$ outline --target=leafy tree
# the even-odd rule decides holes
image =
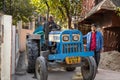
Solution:
[[[3,6],[2,7],[3,2],[1,0],[0,3],[0,12],[2,10]]]
[[[117,7],[116,10],[117,15],[120,16],[120,7]]]
[[[30,16],[38,14],[37,15],[41,14],[40,15],[46,16],[46,13],[48,18],[49,14],[51,14],[55,16],[56,20],[62,23],[68,22],[68,25],[70,29],[71,27],[72,16],[78,15],[78,17],[81,10],[81,4],[82,0],[3,0],[1,1],[0,2],[0,10],[3,9],[3,2],[5,2],[5,14],[9,14],[13,16],[14,23],[15,23],[19,20],[21,20],[25,21],[25,22],[30,20]]]
[[[30,21],[30,16],[32,16],[34,11],[34,7],[32,5],[31,7],[30,1],[32,0],[3,0],[0,3],[0,11],[1,9],[3,13],[3,6],[5,6],[4,14],[12,15],[13,17],[13,22],[15,25],[17,21],[22,20],[25,22]],[[3,2],[3,1],[4,1],[4,5]]]
[[[47,13],[48,16],[49,14],[49,13],[55,16],[57,20],[59,20],[61,22],[66,22],[67,20],[69,28],[71,28],[72,15],[73,16],[74,16],[78,15],[78,17],[81,10],[81,4],[82,0],[31,0],[32,5],[34,6],[38,14],[39,13],[43,15],[45,15]]]
[[[64,13],[66,16],[68,20],[68,25],[70,29],[71,27],[72,16],[80,15],[79,14],[81,10],[81,0],[60,0],[60,2],[62,6],[61,7],[63,6],[63,8],[65,12]]]

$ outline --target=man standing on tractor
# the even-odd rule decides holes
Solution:
[[[96,26],[96,24],[92,24],[91,27],[91,32],[89,32],[84,36],[82,37],[87,39],[87,50],[90,51],[94,51],[94,58],[96,62],[97,67],[97,69],[99,64],[100,58],[100,52],[102,51],[103,43],[103,37],[101,33],[102,32],[96,31],[97,24]]]

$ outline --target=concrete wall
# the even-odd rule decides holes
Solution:
[[[25,72],[24,68],[25,70],[25,59],[26,53],[25,55],[26,45],[26,35],[28,34],[32,34],[34,30],[35,26],[34,28],[35,24],[34,26],[32,22],[32,25],[29,25],[34,27],[31,29],[23,29],[23,25],[22,21],[19,21],[17,25],[17,27],[15,37],[15,46],[16,44],[15,49],[15,70],[17,74],[24,74],[24,72],[20,72],[24,70]],[[23,56],[22,59],[21,61],[21,56],[20,58],[21,54]]]
[[[12,80],[12,75],[15,74],[15,69],[18,63],[19,58],[20,54],[20,52],[24,52],[26,49],[26,35],[28,34],[32,34],[34,30],[34,27],[32,30],[28,29],[22,29],[22,23],[19,24],[18,29],[16,28],[18,27],[12,26],[12,17],[7,15],[0,15],[0,31],[1,31],[2,27],[1,29],[2,25],[4,26],[3,30],[3,34],[0,32],[0,34],[3,35],[3,39],[3,43],[1,44],[0,45],[1,49],[0,47],[0,53],[1,63],[0,68],[1,66],[1,72],[0,76],[1,78],[0,80]],[[2,39],[0,39],[0,43],[1,43]],[[34,26],[33,24],[32,26]]]
[[[19,21],[17,25],[18,29],[18,33],[19,43],[19,50],[20,52],[24,52],[26,49],[26,35],[28,34],[32,34],[34,30],[35,26],[35,22],[34,20],[30,26],[33,26],[29,28],[31,29],[23,29],[23,25],[22,21]]]
[[[20,52],[24,52],[26,49],[26,35],[28,34],[32,34],[33,32],[33,30],[21,29],[19,31],[19,45],[20,43],[19,48]]]
[[[12,26],[12,74],[15,74],[15,54],[16,50],[15,45],[16,47],[16,41],[15,43],[16,35],[15,37],[16,33],[16,26]]]
[[[0,15],[0,56],[1,56],[1,52],[2,44],[2,30],[1,19],[2,19]],[[1,80],[1,57],[0,58],[0,80]]]
[[[2,46],[1,55],[1,80],[11,80],[11,56],[12,48],[12,44],[11,39],[12,41],[12,35],[11,37],[12,33],[12,17],[7,15],[3,15],[2,18],[2,24],[4,28],[3,30],[4,32],[3,36],[4,36],[3,38],[3,42],[1,46]]]

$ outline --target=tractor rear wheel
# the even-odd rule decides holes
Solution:
[[[83,80],[94,80],[94,79],[96,75],[97,67],[96,68],[96,63],[93,57],[84,57],[83,60],[84,61],[82,66],[81,67],[81,71],[83,78]]]
[[[37,80],[47,80],[48,76],[47,65],[46,61],[44,57],[41,56],[37,58],[36,63],[35,69],[36,73]]]
[[[65,70],[71,72],[71,71],[75,71],[76,67],[66,67]]]
[[[27,40],[27,58],[28,62],[27,71],[29,73],[34,73],[35,71],[35,64],[36,60],[39,55],[39,50],[37,42],[33,40]]]

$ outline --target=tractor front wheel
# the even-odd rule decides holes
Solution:
[[[46,61],[44,57],[41,56],[37,58],[36,63],[35,69],[37,80],[47,80],[48,74]]]
[[[94,79],[96,75],[97,67],[96,68],[96,63],[93,57],[84,57],[83,60],[83,65],[81,67],[81,71],[83,78],[83,80],[94,80]]]

